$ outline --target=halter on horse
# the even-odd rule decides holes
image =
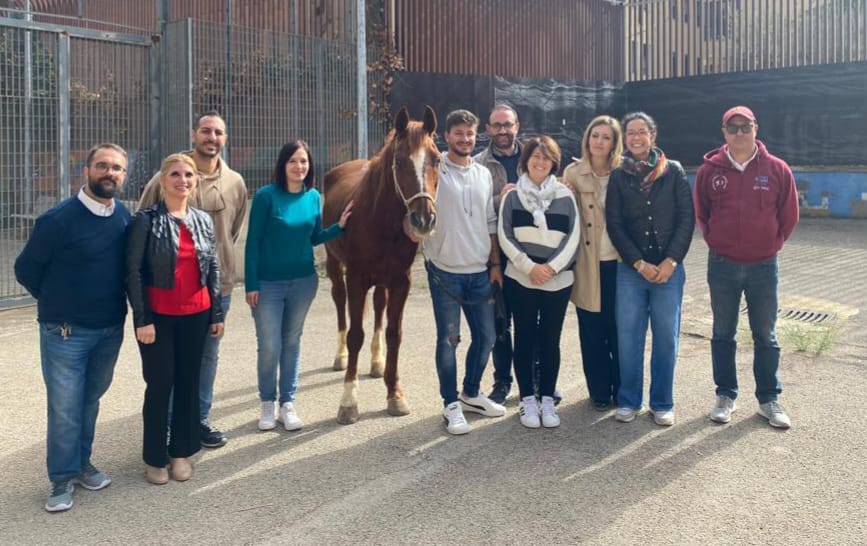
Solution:
[[[387,311],[386,350],[384,377],[387,390],[388,412],[392,415],[408,415],[409,407],[396,376],[403,310],[410,286],[410,269],[416,254],[418,241],[428,236],[436,224],[435,204],[440,157],[433,140],[436,129],[436,116],[428,106],[422,122],[411,121],[405,107],[395,118],[394,128],[379,153],[370,160],[357,160],[340,165],[326,174],[323,224],[334,222],[349,199],[354,201],[352,217],[343,236],[326,244],[328,274],[332,282],[332,295],[337,309],[340,346],[334,368],[346,368],[344,391],[338,414],[338,423],[349,424],[358,420],[357,393],[357,373],[358,355],[364,339],[363,322],[364,305],[367,293],[373,285],[375,322],[372,350],[371,376],[382,375],[382,311]],[[349,328],[347,332],[344,308],[349,302]]]

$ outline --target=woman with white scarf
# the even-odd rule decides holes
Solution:
[[[561,154],[558,144],[550,137],[542,136],[526,141],[519,162],[519,171],[523,172],[514,189],[501,200],[498,229],[500,246],[507,258],[504,285],[505,297],[512,303],[515,333],[514,352],[515,375],[520,389],[519,415],[521,423],[528,428],[556,427],[560,424],[553,398],[560,366],[560,336],[574,278],[572,269],[579,239],[578,213],[572,191],[556,180],[555,174],[560,168]],[[534,354],[538,350],[538,392],[534,388]]]

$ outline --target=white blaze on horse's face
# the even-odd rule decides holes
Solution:
[[[424,166],[426,155],[426,149],[421,148],[411,155],[411,160],[415,171],[418,184],[418,192],[425,192],[424,171]]]

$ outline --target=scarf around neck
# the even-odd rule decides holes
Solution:
[[[653,183],[664,176],[667,172],[668,168],[668,160],[660,148],[653,148],[650,152],[647,160],[636,160],[628,150],[624,155],[622,162],[622,168],[627,172],[638,177],[642,178],[640,185],[642,192],[649,194],[651,190]]]
[[[525,209],[532,214],[534,223],[541,231],[547,231],[548,228],[545,214],[555,197],[557,189],[556,184],[557,184],[555,175],[550,175],[538,186],[530,180],[527,174],[522,174],[517,182],[516,189],[520,203]]]

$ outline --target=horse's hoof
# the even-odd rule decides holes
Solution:
[[[400,398],[388,399],[387,404],[387,411],[389,415],[396,416],[404,416],[410,414],[410,407],[405,397]]]
[[[333,371],[343,371],[347,369],[347,357],[335,357],[333,364]]]
[[[383,377],[384,373],[385,363],[381,361],[371,361],[370,376],[374,378],[379,378]]]
[[[356,423],[359,419],[359,413],[357,405],[353,406],[340,406],[338,413],[337,420],[339,424],[346,425]]]

